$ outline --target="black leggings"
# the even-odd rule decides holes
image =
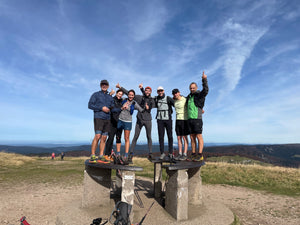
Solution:
[[[111,155],[111,152],[113,145],[114,138],[117,132],[117,127],[112,125],[110,129],[108,140],[107,139],[105,150],[105,155]]]
[[[169,154],[173,154],[173,144],[172,127],[172,120],[157,120],[158,131],[159,137],[160,151],[161,155],[164,151],[164,138],[165,130],[166,128],[168,139]]]
[[[149,153],[152,153],[152,139],[151,135],[152,125],[152,121],[150,120],[146,121],[142,121],[138,119],[135,128],[135,132],[133,140],[132,140],[130,152],[132,154],[134,154],[134,150],[138,139],[142,128],[144,126],[146,130],[147,139],[148,143]]]

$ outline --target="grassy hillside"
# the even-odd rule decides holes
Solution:
[[[248,165],[241,164],[245,159],[236,158],[235,163],[219,162],[207,162],[202,169],[202,175],[203,183],[210,184],[225,184],[246,187],[278,194],[293,196],[300,196],[300,169],[294,168],[275,167],[268,165],[260,165],[256,164]],[[32,184],[37,183],[55,183],[65,185],[69,185],[80,184],[83,179],[84,161],[88,158],[84,157],[66,157],[64,162],[59,159],[51,160],[47,157],[31,157],[10,153],[6,153],[0,152],[0,185],[6,186],[15,185],[22,185],[22,183]],[[134,158],[134,165],[143,167],[144,171],[137,173],[138,176],[143,176],[153,178],[153,164],[144,158]],[[229,159],[223,158],[223,162]],[[164,172],[163,177],[167,177]]]

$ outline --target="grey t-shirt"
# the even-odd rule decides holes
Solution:
[[[119,120],[126,122],[132,122],[132,118],[131,109],[132,104],[134,104],[134,109],[139,111],[140,112],[141,112],[145,110],[134,100],[131,101],[131,103],[128,99],[123,105],[124,107],[124,105],[128,105],[128,107],[127,108],[122,110],[119,116]]]

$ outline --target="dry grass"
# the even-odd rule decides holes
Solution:
[[[18,154],[12,153],[0,152],[0,163],[1,167],[10,167],[12,166],[19,167],[26,163],[32,162],[36,161],[36,157],[30,157]]]
[[[294,196],[300,196],[300,169],[296,168],[274,167],[258,165],[245,165],[239,164],[217,163],[207,162],[202,171],[202,176],[204,183],[217,184],[227,184],[237,186],[242,186],[252,188],[252,189],[263,190],[274,193],[287,195]]]
[[[202,167],[201,171],[203,183],[212,184],[225,184],[237,186],[241,186],[259,190],[263,190],[277,194],[281,194],[293,196],[300,196],[300,169],[258,165],[248,165],[219,162],[206,162],[206,165]],[[84,162],[88,157],[65,157],[65,161],[60,161],[60,157],[53,160],[48,157],[29,157],[17,154],[0,152],[0,184],[8,184],[21,181],[39,183],[50,183],[77,184],[81,183],[83,178]],[[153,178],[154,172],[154,167],[152,163],[145,158],[134,157],[133,161],[135,166],[143,167],[143,171],[135,175]],[[165,170],[163,170],[163,179],[166,178]]]

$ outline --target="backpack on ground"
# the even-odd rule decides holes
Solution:
[[[118,202],[117,202],[115,206],[113,211],[112,212],[109,220],[110,222],[111,223],[115,225],[129,225],[131,224],[129,216],[132,208],[132,205],[129,204],[125,202],[120,201]],[[115,220],[113,221],[112,222],[113,216]]]

